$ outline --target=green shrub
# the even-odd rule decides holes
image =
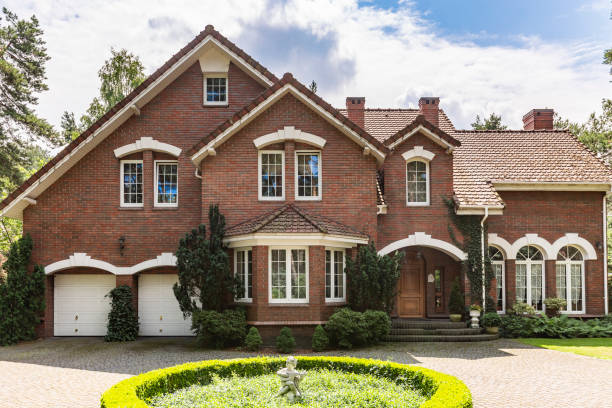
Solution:
[[[543,303],[546,307],[546,315],[549,317],[557,317],[561,315],[561,311],[565,309],[567,305],[567,301],[564,299],[554,297],[556,298],[546,298]]]
[[[245,346],[247,350],[254,351],[258,351],[263,343],[262,339],[258,330],[256,327],[251,327],[246,337],[245,342]]]
[[[545,316],[539,317],[509,315],[503,317],[500,326],[502,336],[511,338],[522,337],[563,338],[592,337],[608,337],[612,336],[612,319],[594,319],[586,321],[574,318],[570,318],[566,315],[562,315],[561,317],[549,318]]]
[[[464,296],[461,290],[459,282],[459,278],[455,278],[451,288],[449,303],[449,310],[450,314],[459,314],[463,315],[465,310],[465,303]]]
[[[495,312],[491,312],[493,313],[486,313],[483,317],[481,322],[483,327],[488,328],[496,327],[500,327],[501,323],[501,317]]]
[[[328,347],[329,343],[329,339],[327,334],[321,325],[317,325],[314,332],[312,339],[312,347],[313,351],[319,352],[324,350]]]
[[[375,344],[382,340],[390,331],[391,322],[387,314],[381,311],[367,311],[364,313],[354,311],[347,308],[343,308],[333,314],[329,319],[325,328],[330,337],[331,342],[339,347],[349,349],[355,346],[362,346]]]
[[[283,327],[280,331],[279,335],[276,339],[276,347],[280,352],[285,353],[291,353],[295,349],[296,343],[295,339],[292,334],[290,327]]]
[[[521,316],[533,316],[537,313],[533,306],[530,305],[526,303],[521,302],[517,302],[519,303],[515,303],[508,311],[508,314],[512,315]]]
[[[111,299],[111,310],[108,315],[107,334],[104,341],[110,342],[133,341],[137,338],[139,327],[138,316],[133,306],[133,296],[131,288],[126,285],[122,285],[111,290],[106,296]]]
[[[112,387],[103,394],[101,401],[101,408],[149,408],[147,401],[156,396],[176,391],[194,384],[209,384],[214,376],[225,378],[236,376],[252,377],[274,373],[285,364],[285,359],[260,357],[251,359],[219,360],[209,360],[156,370],[126,379]],[[471,393],[464,383],[452,376],[424,368],[390,362],[346,357],[299,357],[297,369],[302,370],[314,370],[321,369],[360,374],[367,374],[391,380],[399,384],[412,387],[420,392],[428,399],[420,408],[472,408]]]
[[[211,346],[217,348],[222,348],[228,346],[242,344],[247,333],[246,330],[247,325],[245,312],[241,309],[235,310],[227,310],[220,312],[210,310],[200,311],[194,311],[192,315],[192,329],[196,334],[198,343],[204,346]]]
[[[35,266],[31,272],[28,270],[33,244],[28,234],[12,244],[7,259],[3,265],[7,277],[0,280],[0,346],[14,344],[20,341],[31,340],[36,337],[35,329],[40,322],[40,318],[45,308],[45,275],[43,267],[39,265]]]

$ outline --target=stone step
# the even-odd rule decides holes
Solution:
[[[423,320],[401,319],[392,319],[392,328],[415,329],[460,329],[468,327],[466,322],[452,322],[449,320]]]
[[[389,342],[467,342],[488,341],[500,338],[498,334],[478,334],[476,335],[390,335],[386,337],[384,341]]]
[[[468,328],[464,327],[465,328],[437,329],[431,329],[409,328],[395,328],[391,329],[390,335],[458,335],[476,335],[482,333],[482,329],[477,328],[477,329]]]

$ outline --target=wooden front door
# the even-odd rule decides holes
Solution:
[[[421,255],[416,251],[411,251],[407,250],[405,258],[401,270],[401,274],[399,282],[398,305],[398,313],[399,317],[425,317],[425,301],[424,278],[424,261]]]

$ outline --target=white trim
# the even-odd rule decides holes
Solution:
[[[203,106],[227,106],[229,103],[229,81],[227,72],[207,72],[203,74]],[[216,79],[225,79],[225,101],[207,101],[207,78]]]
[[[274,83],[242,58],[217,41],[212,35],[208,35],[195,47],[177,61],[167,70],[131,101],[117,112],[90,135],[37,180],[33,182],[30,186],[0,211],[0,216],[5,216],[17,219],[23,219],[23,210],[28,204],[23,202],[24,197],[30,196],[35,199],[76,163],[135,113],[131,105],[143,107],[185,71],[190,66],[197,61],[204,48],[208,45],[218,47],[229,55],[232,61],[246,71],[248,75],[265,85],[270,86]]]
[[[430,205],[430,163],[428,160],[420,158],[413,158],[405,163],[405,180],[406,184],[405,188],[406,200],[406,207],[424,207]],[[408,184],[409,186],[408,177],[408,170],[407,165],[414,162],[424,163],[426,168],[426,202],[416,202],[408,201]]]
[[[238,252],[245,252],[245,268],[249,268],[248,261],[248,252],[251,252],[251,258],[252,256],[252,247],[242,247],[234,249],[234,276],[238,275],[237,274],[238,268]],[[244,297],[234,298],[234,302],[239,303],[252,303],[253,299],[251,295],[251,297]],[[250,267],[251,277],[251,285],[253,290],[252,280],[253,278],[252,263]],[[248,282],[244,289],[245,290],[244,295],[248,294]],[[249,271],[246,269],[246,276],[248,276]]]
[[[271,144],[284,142],[290,140],[312,145],[320,149],[324,147],[326,143],[325,139],[315,135],[297,129],[293,126],[285,126],[284,128],[272,133],[267,134],[254,139],[253,143],[257,149],[261,149]]]
[[[115,158],[121,158],[131,154],[147,150],[166,153],[178,158],[182,150],[182,149],[173,145],[157,141],[151,137],[143,137],[133,143],[125,145],[114,150]]]
[[[45,274],[49,275],[62,270],[81,267],[86,268],[93,268],[103,270],[116,275],[132,275],[143,271],[149,269],[168,266],[176,266],[177,259],[173,253],[165,252],[155,258],[141,262],[130,267],[122,267],[114,265],[104,261],[93,259],[85,253],[75,253],[68,258],[60,261],[55,262],[45,267]]]
[[[494,188],[498,191],[611,191],[611,183],[591,182],[532,182],[510,181],[492,181]]]
[[[177,160],[154,160],[154,181],[153,185],[154,201],[154,207],[178,207],[179,199],[179,168]],[[176,176],[177,178],[176,194],[177,196],[176,203],[158,203],[158,181],[159,183],[158,174],[158,164],[176,164],[177,172]]]
[[[597,254],[595,249],[586,239],[579,237],[579,234],[575,233],[567,233],[555,241],[552,245],[551,253],[555,255],[555,260],[557,255],[561,248],[565,246],[574,246],[578,248],[581,252],[583,256],[584,260],[597,260]]]
[[[451,154],[455,146],[449,143],[422,125],[419,125],[414,129],[389,145],[388,148],[391,149],[400,144],[412,136],[420,132],[433,141],[438,144],[447,149],[447,153]]]
[[[586,293],[585,258],[585,253],[577,246],[570,244],[566,246],[572,246],[582,253],[583,260],[575,261],[568,259],[562,261],[556,260],[555,263],[555,285],[556,287],[557,272],[556,268],[559,263],[565,266],[565,282],[566,292],[564,298],[567,303],[566,310],[561,311],[561,313],[570,315],[577,314],[582,314],[586,313]],[[572,290],[571,283],[571,265],[580,265],[581,269],[581,286],[582,306],[581,310],[572,311],[568,311],[567,308],[572,300],[571,294]],[[560,297],[558,292],[556,297]]]
[[[515,260],[515,289],[516,287],[516,270],[518,265],[526,265],[526,296],[525,303],[532,305],[532,295],[531,291],[532,287],[532,270],[531,266],[534,264],[541,265],[542,297],[542,309],[540,310],[536,309],[536,311],[541,312],[545,312],[546,307],[544,301],[546,298],[546,259],[541,260]],[[537,247],[535,245],[530,245]]]
[[[279,303],[281,304],[290,303],[309,304],[309,248],[306,246],[271,246],[268,250],[268,290],[269,294],[268,301],[270,303]],[[295,298],[291,298],[291,267],[292,257],[291,250],[305,250],[306,292],[306,299]],[[286,276],[285,281],[286,289],[285,298],[279,299],[272,299],[272,280],[271,276],[272,272],[272,259],[271,254],[272,250],[285,250],[285,272]]]
[[[547,240],[543,238],[538,236],[538,234],[526,234],[525,236],[518,239],[512,244],[511,251],[508,255],[508,259],[516,259],[516,255],[521,248],[529,245],[537,247],[543,255],[544,260],[556,260],[556,252],[554,252],[551,244]]]
[[[423,146],[414,146],[414,148],[403,153],[402,156],[405,161],[409,161],[415,158],[420,158],[427,161],[432,161],[435,156],[435,154],[423,148]]]
[[[407,238],[396,241],[386,246],[382,250],[378,251],[379,255],[385,255],[405,247],[416,246],[422,246],[437,249],[445,253],[455,260],[461,261],[467,259],[467,254],[457,247],[447,242],[433,238],[429,235],[422,232],[416,232]]]
[[[489,246],[494,246],[501,250],[504,260],[509,259],[516,259],[512,255],[512,245],[508,241],[494,233],[489,233],[487,237],[487,241]],[[516,253],[513,254],[516,255]]]
[[[297,234],[275,233],[255,233],[230,237],[224,239],[224,243],[230,248],[237,248],[245,246],[279,246],[286,244],[301,246],[330,246],[341,248],[353,248],[359,245],[365,245],[369,242],[367,238],[353,237],[319,233],[301,233]]]
[[[490,260],[491,265],[500,265],[501,267],[502,285],[501,290],[502,288],[502,310],[497,310],[497,314],[504,314],[506,311],[506,279],[505,281],[506,270],[505,266],[506,262],[506,257],[504,253],[504,249],[496,245],[489,242],[488,245],[489,247],[493,247],[498,250],[499,250],[503,258],[502,260]],[[496,289],[497,292],[497,288]]]
[[[281,201],[285,200],[286,191],[285,162],[285,154],[284,150],[260,150],[258,153],[258,167],[257,171],[258,179],[258,200],[263,201]],[[262,154],[281,154],[282,170],[282,196],[278,197],[266,197],[262,195]]]
[[[318,201],[322,200],[322,155],[321,151],[303,150],[296,150],[294,156],[295,156],[294,169],[294,193],[296,201]],[[315,196],[299,196],[298,175],[298,156],[306,154],[314,155],[313,154],[318,155],[318,181],[317,190],[318,194]]]
[[[383,205],[377,205],[377,215],[383,214],[387,214],[388,206],[385,204],[381,204]]]
[[[331,267],[330,272],[330,291],[331,297],[327,297],[327,283],[325,279],[324,291],[325,289],[325,303],[339,303],[346,302],[346,294],[347,290],[346,285],[346,252],[343,248],[331,247],[325,247],[325,252],[330,250],[330,263]],[[334,281],[335,267],[335,251],[342,252],[343,256],[342,261],[342,297],[334,297],[333,295],[335,287]],[[325,253],[325,268],[327,267],[327,258]],[[327,275],[327,270],[325,270],[325,274]]]
[[[457,208],[456,213],[458,215],[484,215],[486,211],[490,215],[503,215],[504,206],[479,206],[461,207],[461,206]]]
[[[604,285],[604,311],[607,316],[609,312],[608,300],[610,295],[608,291],[608,258],[607,235],[607,200],[606,195],[603,195],[603,206],[602,210],[603,220],[603,259],[604,267],[603,271]]]
[[[119,185],[120,191],[120,207],[129,208],[142,208],[144,205],[145,192],[144,183],[144,165],[143,160],[120,160],[120,181]],[[124,192],[124,165],[130,163],[141,164],[142,172],[142,180],[141,184],[142,192],[142,203],[125,203],[124,200],[125,199]]]
[[[354,141],[361,146],[368,146],[374,156],[381,165],[384,162],[385,154],[379,150],[353,130],[348,127],[332,115],[290,84],[286,84],[275,92],[266,100],[257,106],[199,150],[198,152],[191,156],[191,160],[198,166],[201,161],[208,155],[207,151],[211,147],[215,148],[223,143],[234,134],[253,120],[278,100],[290,93],[311,108],[335,127]]]

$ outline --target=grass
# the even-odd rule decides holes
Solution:
[[[562,339],[534,338],[522,338],[517,340],[525,344],[531,345],[564,352],[570,352],[576,354],[604,359],[608,360],[612,360],[612,338],[584,338]]]
[[[194,385],[171,394],[165,394],[154,398],[148,403],[155,408],[193,408],[249,407],[253,408],[266,407],[282,408],[286,407],[299,408],[305,407],[312,408],[354,407],[359,408],[418,407],[426,401],[425,397],[415,390],[397,384],[389,380],[373,376],[325,370],[309,371],[300,384],[303,399],[292,404],[284,397],[275,397],[281,385],[277,374],[270,374],[253,377],[236,377],[224,378],[214,377],[211,383],[204,385]]]

